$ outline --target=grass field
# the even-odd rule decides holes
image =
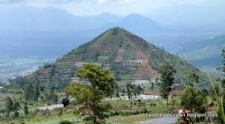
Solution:
[[[177,110],[177,106],[172,106],[171,104],[169,108],[166,105],[166,100],[164,99],[150,99],[146,100],[103,100],[103,103],[109,103],[113,106],[109,113],[107,113],[111,116],[106,120],[107,124],[131,124],[135,122],[143,121],[151,119],[151,118],[145,116],[145,113],[170,113]],[[16,112],[19,112],[19,117],[15,118],[12,118],[14,113],[15,112],[10,112],[10,122],[7,122],[6,118],[2,118],[2,121],[1,118],[5,116],[2,114],[0,114],[0,124],[11,124],[9,123],[18,124],[23,124],[21,123],[30,124],[57,124],[63,120],[67,120],[73,123],[74,124],[84,124],[84,121],[78,116],[73,114],[74,110],[74,105],[71,104],[71,105],[65,108],[62,108],[62,114],[59,115],[59,109],[51,111],[41,111],[36,109],[45,104],[41,101],[37,102],[26,102],[30,114],[27,116],[24,115],[24,111],[23,108],[25,104],[26,103],[21,102],[21,108]],[[18,100],[20,99],[21,95],[18,90],[13,92],[14,91],[9,90],[9,94],[10,92],[12,97]],[[2,99],[6,97],[7,94],[0,94],[2,95]],[[0,106],[2,103],[3,107],[5,103],[0,101]],[[143,111],[147,109],[147,112]],[[119,114],[114,114],[115,112]]]
[[[2,122],[1,120],[0,124],[7,124],[11,123],[18,124],[26,123],[24,124],[57,124],[63,120],[67,120],[73,123],[74,124],[84,124],[84,121],[77,115],[75,115],[70,112],[67,111],[69,110],[65,108],[63,111],[64,111],[62,115],[58,115],[57,112],[59,112],[54,110],[47,114],[43,111],[39,111],[35,116],[31,116],[25,117],[23,113],[23,111],[21,108],[18,112],[20,113],[21,118],[16,119],[12,119],[12,121],[8,122],[6,121]],[[135,122],[143,121],[151,119],[151,118],[145,116],[145,113],[138,114],[134,115],[130,115],[122,114],[114,116],[111,116],[106,120],[107,124],[131,124]],[[132,101],[126,100],[104,100],[104,102],[108,102],[112,104],[113,108],[113,110],[119,111],[123,113],[123,111],[132,110],[136,110],[140,111],[144,109],[144,107],[139,105],[137,100],[130,100]],[[157,100],[143,100],[142,103],[156,103],[155,107],[149,106],[145,107],[152,113],[157,112],[157,111],[162,112],[167,109],[166,107],[166,103],[164,99],[159,99]],[[31,105],[28,106],[29,110],[29,112],[33,113],[35,112],[37,108],[36,104],[33,104],[33,106]],[[137,105],[134,105],[135,101]],[[131,105],[131,101],[132,103],[133,105]]]
[[[65,114],[61,116],[53,116],[42,118],[44,117],[37,117],[28,119],[24,119],[12,121],[9,121],[1,122],[1,124],[11,124],[9,123],[18,124],[23,124],[21,123],[30,124],[57,124],[61,122],[62,121],[66,120],[72,122],[74,124],[85,124],[85,122],[80,118],[74,115],[70,114]],[[148,120],[152,119],[150,118],[145,116],[145,114],[140,114],[138,115],[120,116],[114,116],[107,119],[106,122],[108,124],[132,124],[136,122]]]
[[[84,122],[79,118],[73,115],[65,115],[61,116],[57,116],[43,119],[44,118],[37,118],[23,121],[26,123],[31,124],[56,124],[60,122],[60,121],[67,120],[75,124],[84,124]],[[142,121],[152,119],[150,118],[145,116],[145,114],[141,114],[137,115],[123,116],[116,116],[108,118],[106,122],[108,123],[106,124],[133,124],[131,123]]]

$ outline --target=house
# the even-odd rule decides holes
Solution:
[[[136,86],[140,85],[149,86],[150,85],[150,81],[148,80],[136,80],[131,83],[131,84],[138,85]]]

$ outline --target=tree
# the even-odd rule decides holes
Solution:
[[[197,75],[194,71],[190,76],[191,81],[189,85],[195,88],[196,84],[199,83],[199,75]]]
[[[24,107],[24,114],[27,115],[29,114],[28,108],[26,104]]]
[[[177,72],[176,71],[169,63],[165,63],[164,66],[163,64],[159,70],[159,72],[161,75],[160,81],[161,81],[160,87],[160,91],[162,98],[163,98],[167,99],[167,107],[168,105],[168,100],[169,95],[172,90],[172,86],[174,85],[174,78],[173,74]]]
[[[117,84],[115,86],[115,95],[118,99],[120,97],[119,92],[119,88]]]
[[[221,122],[221,123],[225,123],[225,109],[224,111],[225,105],[225,94],[224,96],[225,90],[225,78],[221,78],[219,79],[221,83],[219,91],[219,93],[217,93],[215,86],[215,84],[212,84],[212,87],[214,91],[214,95],[215,94],[218,106],[218,110],[219,118]],[[222,54],[221,54],[223,59],[223,61],[222,59],[223,64],[222,66],[217,68],[217,70],[221,71],[223,73],[223,77],[225,77],[225,50],[222,50]]]
[[[151,82],[151,88],[149,89],[154,90],[154,84],[155,86],[154,82]]]
[[[202,88],[201,93],[203,97],[207,97],[209,95],[209,91],[207,89],[203,89]]]
[[[134,92],[135,96],[140,95],[142,92],[143,94],[143,89],[139,84],[138,86],[134,85]]]
[[[133,99],[132,98],[132,95],[130,89],[130,84],[128,84],[126,85],[127,91],[127,95],[129,100]]]
[[[19,117],[19,112],[15,111],[13,115],[14,119],[15,118]]]
[[[56,88],[54,88],[52,83],[47,84],[49,85],[48,88],[50,93],[45,92],[44,98],[45,96],[45,102],[48,104],[57,104],[58,100],[58,96],[54,93],[54,89]]]
[[[109,111],[110,105],[111,104],[103,104],[100,100],[104,98],[112,95],[114,91],[113,91],[115,86],[114,79],[112,75],[109,70],[105,69],[102,69],[98,66],[94,64],[88,63],[86,63],[80,68],[76,74],[76,76],[82,79],[84,81],[80,82],[76,82],[72,84],[66,89],[66,93],[72,95],[75,99],[77,104],[79,104],[83,106],[83,108],[87,108],[92,111],[93,114],[91,114],[85,119],[89,121],[90,121],[94,124],[99,124],[103,122],[106,117],[108,117],[105,112]]]
[[[222,66],[217,68],[217,70],[218,70],[223,73],[223,76],[225,77],[225,50],[222,50],[222,55],[223,59],[222,62],[223,60],[223,65]],[[225,78],[223,78],[221,79],[220,80],[221,84],[224,89],[225,87]]]
[[[52,102],[55,104],[57,104],[58,100],[58,96],[55,94],[53,94],[52,97]]]
[[[13,105],[13,109],[14,111],[18,111],[21,107],[19,102],[15,102]]]
[[[5,113],[5,110],[3,106],[1,104],[0,109],[0,114],[1,112],[4,116]]]
[[[69,103],[71,101],[67,98],[63,98],[62,103],[65,108]]]
[[[29,88],[28,83],[26,86],[25,84],[23,96],[26,101],[29,99]]]
[[[34,92],[34,86],[30,83],[29,83],[25,85],[24,88],[24,97],[26,101],[29,100],[34,100],[35,99],[34,95],[35,97]]]
[[[200,92],[196,91],[193,87],[187,87],[183,93],[182,92],[181,101],[181,105],[185,108],[191,111],[192,112],[197,112],[195,111],[202,107],[203,103],[205,102],[203,97]]]
[[[222,59],[223,65],[222,66],[217,68],[218,70],[225,73],[225,48],[223,51],[222,49],[222,54],[221,54],[223,61]],[[225,76],[225,75],[224,74],[224,76]]]
[[[13,109],[13,102],[10,97],[7,97],[6,99],[5,108],[6,116],[9,116],[10,113]]]
[[[60,124],[72,124],[70,121],[64,120],[59,123]]]
[[[37,101],[38,101],[39,96],[40,94],[39,89],[40,88],[36,85],[34,89],[34,100]]]

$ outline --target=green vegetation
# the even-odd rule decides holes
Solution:
[[[110,104],[102,104],[101,99],[111,96],[113,92],[115,84],[114,83],[114,79],[112,75],[109,71],[104,69],[102,71],[99,66],[92,64],[88,63],[86,64],[85,64],[79,69],[77,73],[76,72],[77,77],[84,79],[86,82],[82,83],[76,82],[71,85],[67,88],[66,93],[72,95],[76,100],[76,104],[81,105],[83,106],[79,109],[90,109],[89,115],[84,119],[88,121],[89,121],[93,124],[101,124],[108,115],[104,114],[110,109]]]
[[[128,99],[131,100],[134,98],[132,97],[136,97],[136,96],[141,94],[143,92],[143,88],[139,85],[137,86],[133,84],[127,84],[126,88]]]
[[[204,68],[206,68],[205,65],[211,65],[207,68],[212,68],[215,70],[215,68],[222,64],[220,54],[221,54],[221,50],[225,48],[225,43],[224,45],[225,37],[224,35],[220,35],[222,36],[219,36],[212,38],[208,40],[201,41],[196,44],[192,44],[188,45],[183,49],[179,51],[181,53],[181,57],[185,58],[188,60],[193,62],[194,64]],[[208,69],[206,70],[210,71]],[[216,72],[214,71],[213,71],[214,73]]]
[[[9,116],[10,113],[13,109],[13,103],[10,97],[7,97],[6,100],[5,108],[6,116]]]
[[[55,63],[45,65],[34,72],[26,76],[21,76],[9,81],[10,85],[2,85],[0,97],[0,115],[1,123],[39,123],[43,124],[72,123],[84,124],[84,121],[95,124],[100,123],[116,123],[120,124],[133,123],[139,121],[152,119],[144,116],[147,113],[177,113],[177,109],[186,109],[191,112],[202,113],[209,111],[215,112],[215,108],[219,106],[219,113],[223,121],[224,113],[224,79],[220,79],[222,83],[216,83],[210,90],[208,87],[209,83],[209,79],[206,74],[202,72],[186,61],[175,55],[170,54],[164,50],[158,48],[135,35],[120,28],[112,28],[91,41],[73,50],[61,58],[57,59]],[[163,99],[159,98],[155,99],[139,98],[140,94],[145,95],[158,95],[161,93]],[[208,122],[206,118],[196,119],[190,119],[195,122]],[[148,84],[132,84],[137,80],[143,80]],[[224,66],[218,69],[225,73]],[[223,55],[225,59],[225,53],[223,50]],[[9,98],[5,94],[10,94]],[[63,106],[57,104],[61,102]],[[211,120],[216,120],[216,118],[211,118]],[[59,108],[53,106],[60,106]]]
[[[123,80],[151,80],[157,78],[159,69],[165,62],[167,62],[172,65],[177,72],[174,76],[176,83],[186,85],[189,81],[189,74],[196,71],[199,71],[199,85],[208,85],[207,79],[206,76],[197,69],[191,64],[175,55],[173,55],[149,43],[143,39],[121,28],[116,27],[108,30],[91,41],[73,50],[67,54],[60,58],[56,60],[55,64],[47,64],[33,73],[28,76],[17,78],[11,81],[16,87],[22,88],[26,82],[36,82],[35,85],[38,84],[38,87],[53,87],[57,91],[62,91],[69,83],[82,64],[78,64],[81,63],[90,62],[95,63],[99,63],[102,67],[107,68],[114,74],[116,81]]]
[[[225,79],[223,78],[220,79],[220,83],[218,84],[213,83],[213,82],[210,76],[208,74],[209,79],[210,77],[211,86],[212,84],[213,94],[214,96],[218,105],[217,109],[219,116],[219,121],[220,123],[224,123],[225,121],[225,102],[224,98],[225,98],[224,94],[225,90]],[[224,73],[225,73],[225,50],[222,50],[223,64],[223,66],[219,67],[218,70]]]
[[[200,92],[196,91],[193,87],[187,87],[183,93],[182,92],[181,101],[181,105],[186,109],[191,111],[191,113],[198,112],[199,112],[203,109],[205,109],[200,107],[203,107],[203,103],[207,104],[207,100],[206,102]]]
[[[69,105],[70,101],[68,98],[63,98],[62,101],[63,106],[65,107]]]
[[[161,75],[160,82],[161,80],[160,87],[160,91],[162,98],[163,98],[167,99],[167,107],[168,105],[168,100],[169,95],[172,90],[172,86],[174,85],[174,73],[176,73],[176,71],[172,66],[167,63],[166,63],[160,68],[159,72]]]
[[[190,76],[190,81],[191,81],[189,85],[195,88],[197,83],[199,83],[199,77],[194,71]]]

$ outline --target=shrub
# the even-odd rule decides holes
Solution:
[[[58,116],[60,116],[64,113],[63,112],[62,108],[59,108],[58,111]]]
[[[70,121],[64,120],[59,123],[60,124],[72,124]]]
[[[213,107],[215,105],[214,102],[212,102],[208,105],[211,107]]]
[[[64,106],[65,107],[69,104],[70,100],[67,98],[63,98],[62,103]]]
[[[16,111],[15,113],[14,111],[13,117],[15,118],[19,117],[19,113]]]
[[[148,110],[145,108],[144,107],[143,113],[148,113]]]

